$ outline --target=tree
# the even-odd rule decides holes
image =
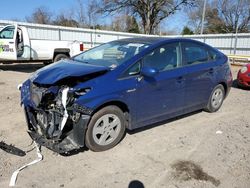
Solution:
[[[181,34],[184,35],[191,35],[195,33],[188,27],[186,25],[183,29]]]
[[[188,24],[196,34],[200,33],[201,28],[202,18],[203,7],[204,1],[196,1],[194,6],[190,9],[187,9],[188,19],[189,19]],[[206,9],[206,13],[210,7],[210,4],[207,3]],[[205,18],[205,23],[206,21],[206,16]]]
[[[126,30],[126,15],[122,14],[118,16],[116,16],[114,17],[111,24],[112,30],[116,31],[120,31],[125,32]]]
[[[204,33],[214,34],[221,33],[226,33],[225,27],[226,29],[226,25],[222,18],[220,17],[219,12],[217,8],[212,8],[214,9],[208,9],[206,13],[206,18],[205,29]]]
[[[231,0],[219,0],[218,7],[220,7],[219,9],[221,16],[225,23],[225,32],[229,33],[233,33],[236,32],[236,28],[238,27],[238,32],[248,32],[248,28],[250,23],[250,1],[248,0],[237,0],[239,1]]]
[[[99,6],[97,0],[91,0],[88,5],[87,7],[88,23],[89,27],[97,25],[96,24],[96,22],[98,14],[98,10]]]
[[[85,17],[86,18],[85,14],[85,10],[84,10],[85,8],[83,3],[82,0],[77,0],[78,6],[77,4],[76,13],[77,20],[78,22],[80,27],[84,27],[86,25],[86,21]]]
[[[96,30],[106,29],[105,26],[98,24],[97,24],[93,26],[90,26],[90,29],[98,29]]]
[[[52,13],[45,7],[40,7],[36,9],[35,9],[31,16],[30,17],[26,17],[26,21],[28,22],[42,24],[50,24],[51,22]]]
[[[119,16],[115,16],[113,19],[112,23],[111,24],[112,30],[117,31],[125,32],[136,33],[140,33],[139,27],[135,18],[135,17],[124,14],[120,14]]]
[[[154,28],[158,26],[160,22],[169,16],[173,14],[183,6],[189,5],[193,5],[193,4],[195,0],[105,0],[102,5],[100,10],[107,13],[111,13],[118,12],[125,8],[129,9],[133,15],[138,16],[141,20],[145,34],[153,34],[154,30]]]
[[[73,27],[79,27],[79,25],[77,21],[73,19],[73,17],[69,15],[64,15],[66,14],[62,13],[61,14],[57,16],[56,20],[53,21],[53,24],[62,26]]]
[[[126,25],[127,25],[126,32],[133,33],[140,33],[140,30],[137,22],[134,16],[127,16]]]
[[[250,23],[250,0],[212,0],[207,2],[207,4],[205,12],[204,33],[235,33],[238,26],[238,32],[248,32]],[[204,1],[197,1],[196,6],[188,12],[189,22],[193,29],[195,33],[199,33],[201,25],[201,22],[203,6]]]

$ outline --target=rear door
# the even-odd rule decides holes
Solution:
[[[186,73],[185,77],[186,81],[185,107],[191,111],[203,107],[207,102],[214,85],[213,84],[215,80],[216,65],[216,61],[211,56],[208,48],[204,45],[198,43],[192,42],[181,42],[183,58],[183,64],[186,68]]]
[[[0,32],[0,59],[3,60],[17,60],[16,42],[17,28],[17,26],[11,25],[4,27]]]
[[[160,47],[154,50],[143,58],[143,66],[153,68],[158,70],[160,72],[154,77],[150,78],[144,77],[138,80],[137,91],[137,100],[136,104],[137,110],[137,121],[139,122],[152,123],[152,120],[161,116],[169,115],[181,112],[184,104],[185,86],[185,79],[184,81],[183,76],[185,69],[181,65],[180,47],[179,43],[171,43]]]

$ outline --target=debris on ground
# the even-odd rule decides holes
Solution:
[[[25,165],[24,165],[16,170],[17,171],[14,171],[11,177],[11,179],[9,185],[10,187],[15,186],[16,180],[19,173],[21,171],[27,167],[36,163],[41,162],[39,161],[43,160],[43,157],[40,150],[40,145],[39,147],[36,143],[37,155],[37,159],[36,159],[33,161]]]
[[[0,143],[0,149],[1,149],[8,153],[23,157],[24,156],[27,154],[22,150],[18,148],[13,145],[9,145],[2,141]]]
[[[217,133],[215,134],[222,134],[223,132],[219,130],[215,132]]]

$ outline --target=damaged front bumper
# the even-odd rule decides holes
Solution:
[[[82,148],[84,145],[84,140],[85,130],[87,126],[88,122],[90,118],[89,116],[82,116],[77,124],[74,125],[73,129],[60,139],[50,139],[46,138],[46,136],[40,134],[32,128],[29,125],[29,128],[28,133],[33,140],[39,144],[48,148],[58,153],[65,153]]]
[[[89,115],[93,112],[89,109],[81,106],[76,103],[71,103],[69,106],[65,90],[62,90],[61,95],[57,96],[59,92],[58,91],[54,92],[56,97],[47,100],[55,101],[53,102],[48,102],[51,108],[40,104],[45,99],[41,99],[46,95],[44,93],[40,93],[40,94],[34,97],[31,89],[32,84],[30,81],[26,81],[22,86],[21,91],[21,100],[23,105],[28,127],[28,133],[33,140],[39,144],[48,148],[58,153],[67,153],[73,150],[76,150],[84,147],[85,134],[87,126],[91,116]],[[40,98],[39,100],[36,98]]]

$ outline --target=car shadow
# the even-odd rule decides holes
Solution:
[[[155,127],[156,127],[169,123],[173,122],[177,120],[185,118],[190,116],[193,115],[197,114],[203,111],[204,110],[199,110],[189,113],[176,117],[169,119],[165,120],[152,124],[139,128],[132,130],[127,130],[127,133],[131,135],[134,134],[147,130],[151,129]]]
[[[232,85],[233,88],[238,88],[237,79],[234,79]]]
[[[27,73],[31,73],[45,66],[44,65],[43,63],[16,63],[14,64],[0,64],[0,70],[5,71],[13,71]]]
[[[83,152],[90,150],[85,146],[79,149],[73,150],[66,153],[60,153],[59,155],[66,157],[68,157],[79,154],[80,153],[85,153]]]
[[[232,88],[241,89],[241,90],[250,91],[250,88],[242,87],[238,85],[237,80],[238,79],[234,79],[232,84]]]

